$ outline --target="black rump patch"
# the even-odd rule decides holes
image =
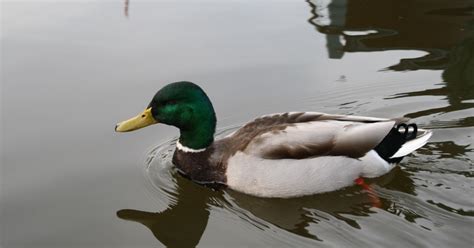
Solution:
[[[416,124],[408,124],[402,123],[392,128],[387,136],[383,139],[381,143],[376,146],[374,150],[386,161],[390,163],[399,163],[403,157],[395,158],[389,158],[392,156],[400,149],[402,145],[408,141],[416,138],[417,134],[418,128]]]

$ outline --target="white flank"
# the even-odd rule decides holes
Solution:
[[[395,162],[390,164],[379,156],[377,152],[373,150],[370,150],[365,156],[361,158],[361,160],[364,164],[364,166],[363,170],[361,174],[362,177],[371,178],[378,177],[383,175],[387,173],[395,167],[396,166]]]
[[[179,139],[176,144],[177,149],[185,152],[193,153],[197,153],[202,152],[206,150],[206,148],[198,149],[193,149],[182,145],[179,141]]]
[[[420,129],[418,130],[424,132],[421,136],[415,139],[409,141],[402,145],[402,146],[391,158],[403,157],[409,154],[425,145],[430,137],[432,136],[432,132],[428,130]]]
[[[265,159],[252,155],[241,152],[237,153],[229,159],[226,173],[227,179],[227,185],[234,190],[262,197],[272,197],[287,198],[326,192],[337,190],[354,184],[354,180],[361,176],[373,177],[382,175],[386,173],[394,167],[379,157],[375,152],[371,151],[367,155],[360,159],[354,159],[343,156],[327,156],[305,159],[281,159],[277,160]]]

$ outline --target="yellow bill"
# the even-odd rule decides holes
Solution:
[[[117,132],[127,132],[136,130],[150,125],[158,123],[153,117],[151,112],[151,108],[147,108],[144,112],[136,116],[125,121],[121,122],[116,125],[115,130]]]

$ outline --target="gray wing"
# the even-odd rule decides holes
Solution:
[[[232,135],[232,139],[238,141],[240,151],[260,157],[268,159],[301,159],[309,157],[322,156],[346,156],[356,158],[362,157],[369,151],[375,148],[391,130],[397,122],[403,121],[368,117],[354,116],[334,115],[312,112],[306,113],[290,113],[271,115],[259,118],[252,122],[247,124]]]

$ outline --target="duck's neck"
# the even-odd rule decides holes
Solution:
[[[211,120],[207,121],[204,121],[190,127],[186,128],[181,128],[180,130],[179,145],[182,150],[193,151],[203,151],[212,144],[214,140],[215,124],[215,120]]]

